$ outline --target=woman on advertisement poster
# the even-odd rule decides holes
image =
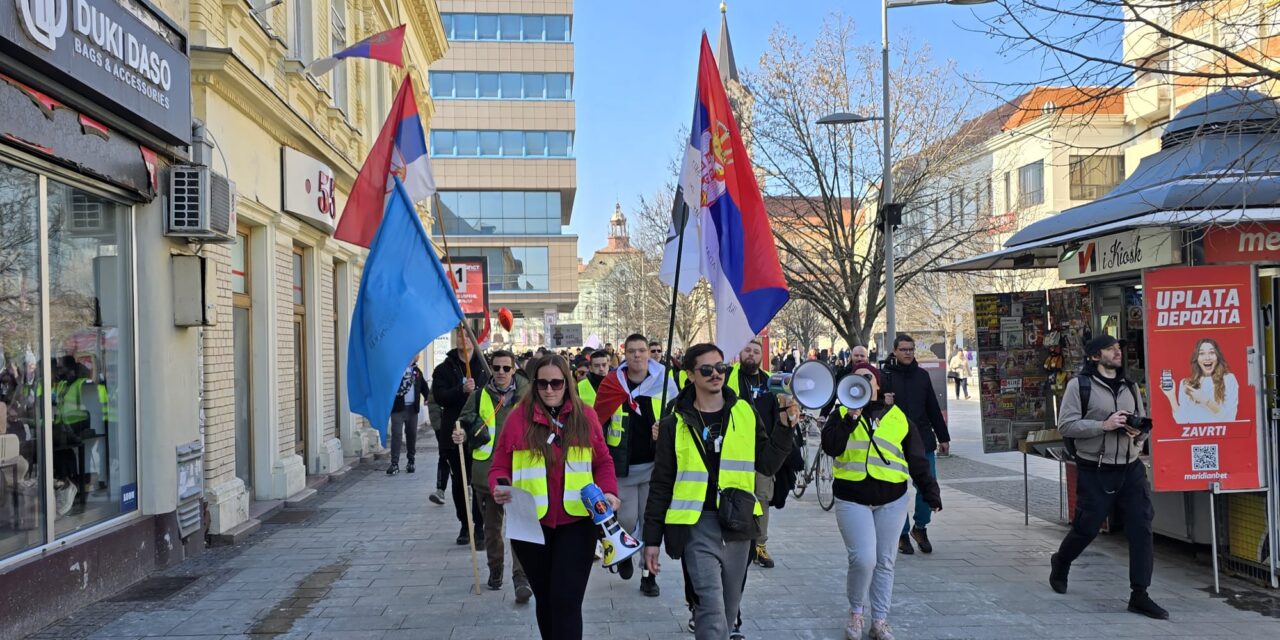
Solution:
[[[1236,420],[1238,403],[1239,385],[1235,376],[1230,370],[1216,340],[1202,337],[1196,344],[1191,356],[1189,376],[1178,382],[1176,394],[1172,373],[1168,368],[1161,373],[1161,389],[1170,403],[1175,421],[1180,424],[1200,424],[1214,422],[1228,422]]]

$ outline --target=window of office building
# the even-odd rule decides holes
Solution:
[[[569,73],[519,73],[438,71],[429,73],[429,83],[433,98],[452,99],[550,100],[562,100],[571,99],[571,78]]]
[[[134,395],[132,253],[129,208],[95,194],[17,167],[0,164],[0,242],[5,257],[0,266],[0,516],[0,556],[4,558],[136,509],[137,447],[132,406]],[[45,516],[52,503],[53,522]],[[44,326],[41,313],[47,313],[49,324]]]
[[[1124,157],[1120,155],[1090,155],[1080,156],[1072,155],[1070,159],[1070,199],[1075,200],[1093,200],[1104,196],[1124,179]]]
[[[431,136],[431,152],[433,156],[474,157],[540,157],[563,158],[572,157],[572,132],[562,131],[486,131],[464,130],[433,130]]]
[[[441,17],[446,35],[450,40],[509,41],[538,42],[569,42],[571,35],[571,17],[566,15],[477,14],[461,13],[443,13]]]
[[[445,232],[450,235],[559,235],[561,231],[561,194],[554,191],[510,192],[443,191],[439,193],[442,207],[441,216],[445,223]],[[437,222],[433,227],[433,233],[439,235],[440,229]]]
[[[549,247],[520,247],[484,248],[472,247],[456,249],[454,255],[460,257],[486,257],[488,262],[489,276],[491,283],[491,290],[506,292],[542,292],[549,291]]]
[[[1037,161],[1023,166],[1018,169],[1018,190],[1019,196],[1018,200],[1020,208],[1038,205],[1044,203],[1043,161]]]

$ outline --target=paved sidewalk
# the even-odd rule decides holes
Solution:
[[[532,605],[515,605],[508,578],[503,591],[471,595],[471,569],[467,549],[453,544],[459,528],[451,506],[439,507],[427,502],[435,475],[435,451],[421,453],[419,474],[386,477],[381,462],[358,469],[341,482],[328,485],[310,502],[283,512],[300,523],[269,524],[240,546],[213,550],[162,575],[199,578],[167,599],[151,602],[128,600],[96,604],[30,637],[114,639],[156,637],[216,639],[424,639],[537,638]],[[1173,621],[1157,622],[1126,612],[1127,562],[1122,539],[1102,537],[1075,566],[1068,595],[1055,595],[1046,584],[1048,557],[1065,531],[1062,525],[1035,518],[1025,527],[1021,511],[970,494],[972,482],[945,486],[949,463],[974,462],[961,456],[940,462],[945,508],[930,529],[936,553],[899,559],[892,620],[899,638],[1279,638],[1280,620],[1236,608],[1208,594],[1211,577],[1207,569],[1158,558],[1152,596],[1173,613]],[[832,513],[820,511],[812,491],[772,516],[769,548],[778,563],[775,569],[751,568],[743,606],[748,639],[841,638],[846,613],[844,552]],[[664,557],[660,599],[645,598],[638,593],[638,577],[627,583],[602,570],[594,572],[585,606],[586,638],[689,638],[678,563]],[[481,553],[481,581],[487,578]]]

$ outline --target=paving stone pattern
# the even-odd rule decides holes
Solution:
[[[459,528],[451,505],[435,506],[426,501],[434,486],[436,453],[431,449],[419,454],[419,474],[384,476],[385,461],[360,468],[297,508],[316,512],[299,524],[267,525],[240,546],[215,549],[164,574],[202,576],[195,583],[161,602],[96,604],[30,637],[105,640],[152,638],[344,640],[537,638],[532,605],[515,605],[508,574],[504,590],[471,594],[472,574],[467,548],[453,544]],[[1123,540],[1104,536],[1076,563],[1068,595],[1053,594],[1046,583],[1048,558],[1065,532],[1064,525],[1035,517],[1024,527],[1019,489],[1016,509],[998,496],[985,498],[982,477],[1010,477],[1008,459],[992,466],[961,444],[977,426],[957,415],[957,454],[941,461],[945,509],[930,528],[936,553],[899,558],[892,619],[898,638],[938,639],[1055,638],[1280,638],[1280,620],[1236,608],[1206,592],[1213,579],[1206,568],[1178,558],[1159,557],[1151,596],[1174,613],[1172,622],[1157,622],[1126,612],[1127,562]],[[812,491],[772,516],[769,548],[778,565],[772,569],[751,568],[743,604],[746,636],[753,639],[842,638],[846,613],[844,552],[833,514],[819,509]],[[602,570],[594,571],[584,609],[586,638],[689,639],[679,565],[664,556],[660,598],[640,596],[637,577],[628,583]],[[1227,579],[1223,585],[1244,593],[1257,591]],[[1057,518],[1056,498],[1047,517]],[[481,580],[488,578],[481,554]],[[434,444],[426,433],[418,442]]]

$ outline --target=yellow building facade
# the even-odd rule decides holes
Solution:
[[[309,495],[308,480],[342,472],[348,458],[368,455],[379,446],[376,434],[346,408],[345,376],[348,328],[366,250],[334,239],[331,229],[369,149],[378,134],[406,69],[413,79],[424,128],[435,110],[427,88],[427,66],[443,57],[447,45],[436,4],[426,0],[290,0],[260,11],[247,2],[199,0],[173,4],[185,7],[191,36],[193,117],[211,150],[208,161],[236,184],[237,241],[205,248],[218,265],[218,325],[205,329],[203,337],[205,480],[211,535],[233,538],[256,527],[254,516],[284,501]],[[405,70],[377,61],[350,58],[320,78],[307,71],[307,63],[401,24],[406,24]],[[332,200],[317,211],[309,200],[332,178]],[[306,197],[291,197],[301,187]]]

